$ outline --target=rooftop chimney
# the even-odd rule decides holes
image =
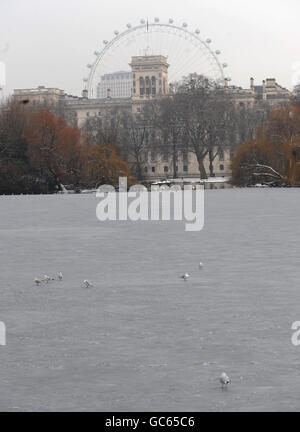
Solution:
[[[264,79],[262,83],[263,85],[263,100],[266,100],[267,99],[266,88],[266,83]]]

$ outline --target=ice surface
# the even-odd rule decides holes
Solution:
[[[0,197],[0,318],[7,326],[7,346],[0,346],[0,411],[93,411],[147,411],[151,410],[184,411],[300,410],[300,348],[291,344],[291,324],[300,319],[300,210],[299,189],[234,189],[205,191],[205,229],[200,232],[184,232],[184,222],[98,222],[95,211],[98,200],[92,195],[71,195]],[[63,280],[35,286],[33,278],[56,275],[60,270],[64,274]],[[231,382],[227,391],[222,391],[218,379],[223,370],[230,376]],[[85,278],[93,281],[94,287],[88,290],[81,287]],[[186,283],[179,277],[186,272],[192,275]],[[204,263],[204,270],[199,270],[199,261]]]

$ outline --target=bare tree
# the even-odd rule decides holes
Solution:
[[[117,148],[120,140],[121,123],[122,119],[122,112],[115,108],[116,109],[106,110],[103,114],[91,116],[86,119],[83,129],[88,134],[90,143],[96,144],[111,145]]]
[[[120,141],[122,149],[120,153],[125,154],[126,159],[128,160],[137,179],[140,180],[143,178],[143,171],[146,161],[146,155],[150,148],[150,143],[151,129],[149,126],[148,118],[143,112],[135,114],[124,111],[122,116],[121,125],[121,134]]]
[[[207,175],[203,160],[209,155],[210,161],[210,170],[213,174],[213,162],[215,158],[219,153],[219,149],[223,144],[227,123],[226,108],[229,103],[229,98],[225,91],[214,83],[203,76],[193,74],[183,80],[184,81],[178,87],[178,94],[182,99],[182,113],[184,125],[184,133],[187,138],[186,143],[188,150],[192,151],[196,155],[201,178],[206,179]]]
[[[171,155],[173,177],[177,178],[177,172],[179,151],[182,150],[182,139],[184,130],[183,111],[183,99],[181,95],[173,94],[171,97],[160,99],[149,104],[145,108],[145,115],[148,117],[151,124],[158,132],[156,144],[156,149],[160,154],[165,155],[169,158],[169,155]]]

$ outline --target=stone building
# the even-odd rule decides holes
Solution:
[[[132,100],[151,99],[159,95],[166,95],[168,92],[168,69],[169,65],[165,56],[138,56],[132,58],[130,65],[132,70],[133,80],[133,85]]]
[[[245,89],[241,87],[233,86],[229,86],[227,80],[225,80],[225,86],[230,92],[234,99],[237,104],[248,106],[261,105],[268,104],[271,108],[280,105],[284,104],[289,102],[291,97],[291,92],[278,84],[274,78],[268,78],[262,81],[262,85],[254,85],[254,78],[250,78],[250,89]]]
[[[37,104],[42,105],[44,104],[49,105],[57,105],[60,101],[64,101],[73,96],[68,96],[64,91],[57,88],[47,88],[44,86],[40,86],[35,89],[15,89],[13,95],[13,99],[20,101],[27,101],[33,104]]]
[[[46,102],[59,105],[69,122],[82,128],[88,118],[95,117],[104,120],[117,111],[139,112],[147,101],[154,98],[167,97],[168,91],[168,67],[167,58],[163,56],[133,56],[130,64],[132,69],[132,97],[113,97],[110,89],[106,88],[106,97],[95,99],[87,99],[87,90],[83,90],[83,97],[73,97],[66,94],[61,90],[42,87],[26,90],[15,90],[13,96],[17,99],[27,99],[33,102]],[[255,85],[251,77],[249,90],[230,85],[225,79],[225,86],[231,94],[237,104],[247,106],[254,106],[263,107],[265,103],[272,107],[289,102],[291,94],[288,90],[280,86],[273,78],[264,80],[261,85]],[[170,155],[153,154],[149,152],[144,156],[143,171],[143,178],[148,179],[158,179],[171,178],[175,176],[172,159]],[[198,178],[200,174],[195,154],[191,152],[183,153],[179,152],[176,173],[176,177],[183,177]],[[226,177],[231,175],[231,150],[225,150],[217,156],[213,162],[214,172],[216,176]],[[205,169],[209,173],[209,161],[207,156],[204,162]]]

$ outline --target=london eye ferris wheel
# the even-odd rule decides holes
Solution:
[[[187,23],[176,24],[171,17],[167,23],[161,23],[158,17],[152,23],[142,18],[140,22],[137,26],[127,25],[124,31],[120,32],[117,30],[114,31],[114,36],[111,41],[104,40],[100,49],[94,52],[94,61],[87,65],[89,72],[88,77],[84,78],[85,87],[89,98],[96,98],[98,85],[102,77],[106,74],[110,74],[119,71],[126,71],[130,72],[130,66],[131,58],[135,56],[144,56],[161,55],[166,57],[169,65],[168,76],[169,83],[181,80],[183,76],[187,76],[191,73],[197,73],[215,81],[223,83],[225,78],[224,71],[228,65],[220,60],[221,50],[212,48],[212,40],[208,38],[203,38],[199,29],[190,30]],[[227,78],[229,82],[231,78]]]

